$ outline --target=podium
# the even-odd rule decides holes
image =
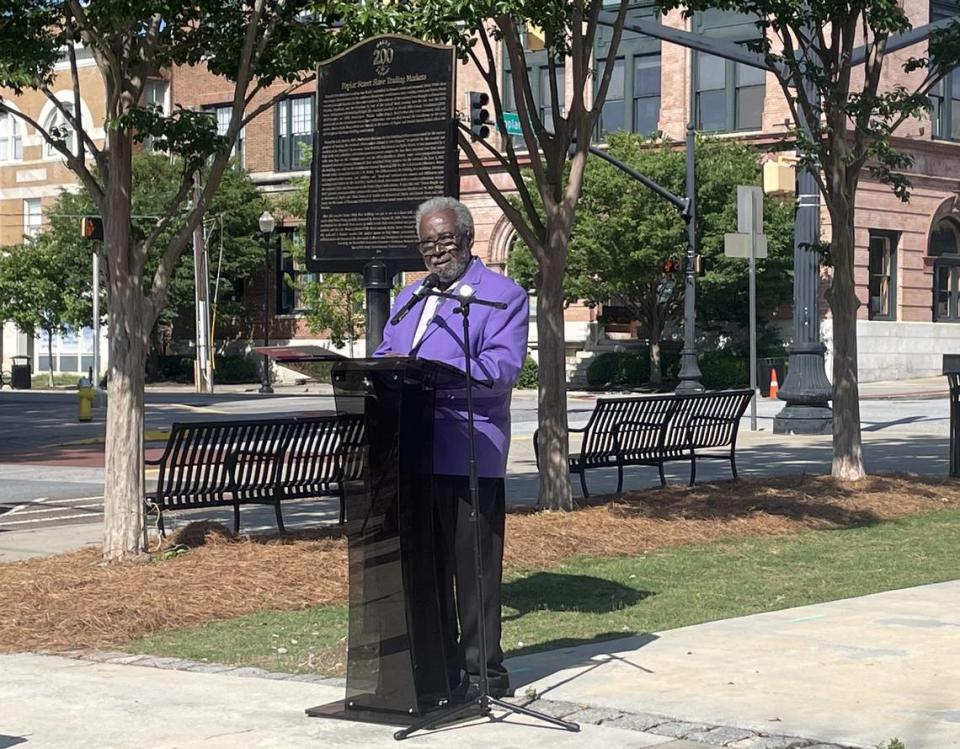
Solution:
[[[464,372],[443,363],[404,357],[338,360],[331,373],[338,414],[363,415],[363,443],[343,446],[343,461],[361,460],[360,480],[345,481],[346,531],[348,539],[349,589],[349,626],[345,700],[306,710],[308,715],[405,726],[448,703],[450,698],[442,611],[440,604],[435,550],[433,476],[434,403],[438,390],[463,390]]]

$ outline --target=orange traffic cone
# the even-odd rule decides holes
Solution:
[[[776,369],[771,369],[771,374],[768,397],[771,399],[776,399],[778,396],[778,389],[779,387]]]

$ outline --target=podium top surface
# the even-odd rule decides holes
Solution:
[[[283,346],[262,346],[253,348],[254,353],[265,356],[279,363],[286,363],[328,361],[339,361],[347,359],[345,356],[320,346],[299,346],[295,347]]]
[[[465,372],[447,363],[433,360],[407,356],[388,356],[354,359],[344,358],[336,363],[335,368],[339,370],[360,370],[370,372],[405,371],[418,371],[427,372],[436,375],[438,384],[447,389],[461,388],[465,387]],[[492,383],[488,380],[482,380],[474,379],[474,384],[481,387],[492,388]]]

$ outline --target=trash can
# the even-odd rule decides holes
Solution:
[[[11,374],[11,387],[14,389],[31,389],[31,366],[29,362],[29,357],[21,355],[12,357]]]
[[[769,397],[770,393],[771,371],[776,370],[778,386],[782,387],[785,379],[786,361],[786,357],[769,357],[765,358],[758,358],[757,363],[757,385],[762,397]]]

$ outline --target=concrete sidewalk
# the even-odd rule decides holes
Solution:
[[[542,697],[531,706],[581,722],[582,734],[570,734],[511,715],[501,722],[453,727],[411,740],[411,746],[552,749],[575,747],[690,749],[717,746],[750,749],[873,747],[898,736],[909,749],[948,749],[960,747],[960,691],[955,687],[960,658],[960,582],[950,582],[705,624],[632,639],[596,643],[514,659],[508,663],[520,693],[529,685]],[[142,747],[396,747],[389,728],[305,718],[303,708],[342,698],[342,688],[325,683],[265,677],[254,669],[225,670],[208,664],[175,663],[173,659],[134,659],[113,654],[105,662],[39,655],[0,655],[0,747]]]

